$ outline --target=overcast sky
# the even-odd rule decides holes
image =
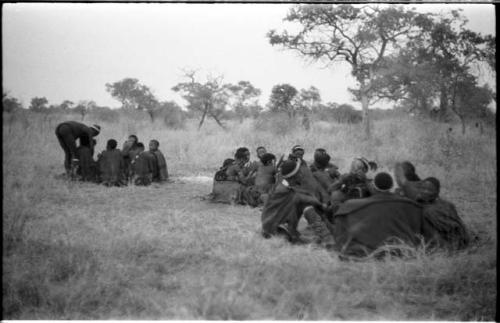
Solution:
[[[299,89],[314,86],[319,89],[324,102],[350,103],[358,107],[360,103],[354,103],[346,88],[355,85],[348,65],[338,65],[325,69],[318,65],[309,64],[292,52],[283,51],[269,44],[265,34],[271,29],[282,30],[285,26],[282,20],[290,8],[289,4],[161,4],[105,3],[95,4],[83,3],[47,4],[23,3],[3,5],[2,34],[3,90],[20,99],[27,108],[32,97],[45,96],[51,104],[57,104],[67,99],[77,102],[81,100],[93,100],[99,105],[119,108],[120,104],[105,91],[105,83],[114,82],[127,77],[137,78],[142,83],[150,87],[160,100],[174,100],[183,106],[185,102],[170,89],[182,80],[182,68],[199,69],[201,78],[207,74],[224,75],[224,81],[232,84],[245,79],[262,90],[261,103],[265,104],[268,100],[272,86],[281,83],[288,83]],[[484,34],[495,34],[494,6],[487,4],[471,4],[411,5],[425,11],[447,11],[463,7],[463,14],[469,19],[468,28]]]

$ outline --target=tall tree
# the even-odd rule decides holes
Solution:
[[[232,85],[228,87],[232,97],[230,98],[233,103],[233,108],[241,123],[245,117],[249,117],[255,113],[255,109],[259,106],[257,100],[261,93],[260,89],[256,88],[248,81],[239,81],[236,85]]]
[[[473,75],[479,71],[489,70],[496,66],[494,55],[495,50],[494,43],[495,38],[489,35],[483,36],[469,30],[464,27],[467,21],[458,11],[452,11],[446,15],[428,16],[422,27],[422,33],[407,43],[407,47],[398,54],[386,59],[386,65],[379,74],[380,76],[375,85],[377,95],[382,98],[388,98],[395,101],[404,101],[411,106],[410,110],[435,111],[434,103],[438,102],[438,116],[442,119],[451,112],[458,116],[462,123],[462,128],[465,132],[465,116],[470,115],[467,106],[457,104],[465,99],[456,100],[462,95],[474,96],[473,92],[478,91],[484,94],[490,101],[492,96],[485,90],[481,90],[477,83],[477,77]]]
[[[106,90],[110,93],[112,97],[116,99],[122,103],[122,108],[127,109],[134,109],[145,110],[149,112],[157,108],[158,106],[158,101],[149,87],[140,83],[138,79],[132,78],[127,78],[113,83],[106,83]]]
[[[188,102],[187,109],[197,113],[201,113],[201,117],[198,129],[201,129],[204,122],[207,117],[212,117],[221,128],[225,129],[224,125],[221,121],[221,117],[228,103],[229,97],[229,89],[230,85],[224,84],[222,76],[216,77],[209,76],[206,82],[202,83],[196,80],[196,71],[186,71],[184,76],[188,79],[188,81],[179,83],[172,88],[173,91],[180,93],[183,98]]]
[[[326,5],[300,5],[292,8],[284,20],[301,24],[301,30],[292,34],[286,31],[278,33],[272,29],[268,34],[269,41],[273,45],[279,45],[286,49],[296,51],[305,58],[314,61],[322,61],[328,64],[340,61],[350,64],[352,74],[358,82],[358,87],[355,91],[362,105],[365,136],[370,137],[370,124],[368,112],[370,101],[373,97],[372,83],[386,56],[399,50],[413,35],[419,31],[419,20],[423,15],[419,14],[412,10],[408,10],[400,6],[379,6],[365,5],[361,6],[324,4]]]
[[[313,111],[321,102],[321,96],[319,91],[316,87],[312,86],[308,88],[310,89],[301,89],[299,93],[296,97],[297,102],[296,102],[298,111],[299,110],[308,111]]]
[[[286,112],[290,118],[294,117],[295,113],[294,109],[294,105],[292,103],[298,92],[296,88],[288,84],[278,84],[272,88],[270,97],[268,105],[269,105],[270,111],[275,112]]]
[[[45,109],[47,109],[48,100],[44,97],[35,97],[33,98],[32,98],[29,109],[35,112],[41,112]]]

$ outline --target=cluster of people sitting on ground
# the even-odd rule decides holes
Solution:
[[[330,162],[331,156],[322,147],[314,151],[314,162],[309,166],[303,158],[305,149],[297,144],[287,158],[282,157],[278,160],[263,147],[257,149],[258,162],[250,162],[250,151],[244,147],[238,148],[233,159],[226,159],[215,175],[211,199],[216,202],[241,204],[255,207],[262,206],[262,234],[266,238],[276,235],[283,235],[292,243],[314,242],[328,249],[336,250],[345,256],[364,256],[371,255],[389,245],[408,246],[445,247],[449,249],[461,249],[468,245],[470,238],[465,226],[452,203],[440,198],[440,181],[433,177],[422,179],[417,175],[414,165],[407,161],[395,163],[394,175],[378,170],[377,163],[362,157],[354,158],[347,173],[341,174],[338,167]],[[303,215],[309,225],[299,233],[299,221]],[[306,239],[308,232],[312,239]]]
[[[137,135],[130,135],[121,150],[117,148],[118,144],[115,139],[108,139],[106,149],[97,155],[97,159],[94,159],[94,148],[96,144],[94,137],[98,135],[101,129],[99,125],[87,126],[81,123],[73,121],[67,121],[58,125],[56,129],[56,135],[65,154],[65,166],[67,178],[90,182],[100,183],[107,186],[124,186],[131,184],[146,186],[154,182],[162,183],[168,180],[168,172],[165,157],[159,149],[159,141],[155,139],[149,141],[149,151],[145,150],[144,144],[139,141]],[[75,144],[78,138],[79,145]]]

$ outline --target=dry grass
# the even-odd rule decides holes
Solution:
[[[370,142],[364,142],[357,126],[318,123],[310,133],[296,128],[286,135],[275,135],[272,130],[255,131],[251,121],[229,124],[230,132],[224,133],[212,122],[199,132],[195,131],[196,124],[190,121],[184,130],[164,130],[161,124],[151,125],[146,118],[142,120],[121,119],[114,123],[85,120],[100,123],[104,129],[98,138],[98,151],[102,150],[107,139],[114,138],[122,142],[132,131],[144,142],[154,138],[159,140],[175,183],[160,186],[115,188],[65,182],[54,179],[54,175],[63,172],[63,156],[53,131],[61,117],[51,116],[46,118],[29,114],[23,117],[4,116],[3,135],[4,242],[3,251],[3,311],[5,319],[193,319],[382,320],[493,320],[495,316],[496,282],[496,158],[494,131],[481,137],[471,131],[468,136],[454,135],[449,141],[444,135],[447,125],[405,119],[376,122],[374,137]],[[239,145],[253,149],[262,144],[275,153],[285,153],[297,142],[306,146],[306,159],[310,159],[314,148],[322,146],[332,153],[335,162],[345,171],[352,156],[361,155],[376,159],[383,165],[391,165],[397,160],[409,159],[416,163],[419,174],[441,178],[444,197],[455,202],[465,222],[480,238],[471,248],[456,254],[425,254],[423,250],[414,251],[412,257],[358,262],[342,262],[336,255],[312,246],[292,246],[279,238],[267,240],[260,237],[260,214],[258,209],[209,204],[196,197],[211,191],[211,183],[181,179],[181,176],[212,175],[224,158],[230,157]]]

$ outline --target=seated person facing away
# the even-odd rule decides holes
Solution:
[[[149,152],[152,154],[156,161],[153,175],[152,180],[154,182],[163,182],[168,180],[168,175],[167,164],[165,158],[163,154],[159,149],[159,142],[154,139],[149,142]]]
[[[98,165],[100,177],[101,182],[106,186],[122,186],[126,185],[126,181],[124,180],[125,172],[125,162],[122,156],[122,152],[117,148],[117,140],[111,139],[107,141],[106,150],[99,154],[98,159]]]
[[[81,142],[76,151],[76,157],[78,160],[76,171],[77,178],[82,181],[95,182],[97,181],[97,169],[95,160],[93,158],[94,148],[96,144],[96,140],[92,138],[92,143],[91,147],[82,143]]]
[[[421,180],[415,172],[415,167],[409,162],[404,162],[400,163],[396,163],[395,170],[396,181],[401,188],[396,192],[402,196],[406,197],[423,205],[425,219],[429,226],[433,227],[436,233],[434,241],[437,245],[452,249],[461,249],[467,247],[470,242],[470,234],[458,213],[454,204],[439,197],[441,184],[438,179],[431,177]]]
[[[131,164],[132,168],[132,180],[135,185],[142,186],[146,186],[151,184],[155,167],[156,160],[153,155],[148,152],[144,152],[144,146],[141,142],[137,144],[139,154],[138,152]]]
[[[332,233],[335,240],[335,249],[339,251],[344,255],[357,256],[367,256],[386,243],[396,242],[397,245],[403,242],[412,246],[416,247],[422,243],[422,239],[426,242],[433,239],[435,231],[425,220],[423,209],[421,205],[409,199],[400,197],[390,192],[393,185],[392,177],[387,173],[383,172],[376,175],[373,182],[369,184],[372,194],[369,198],[364,198],[347,200],[338,207],[333,216],[332,227]]]
[[[313,206],[322,210],[327,206],[321,203],[317,198],[307,191],[303,190],[301,186],[302,175],[299,171],[301,163],[291,160],[283,161],[280,171],[282,180],[278,183],[266,202],[262,211],[261,219],[262,225],[262,233],[265,239],[284,231],[291,242],[302,242],[299,232],[297,230],[298,223],[304,211],[307,206]]]

